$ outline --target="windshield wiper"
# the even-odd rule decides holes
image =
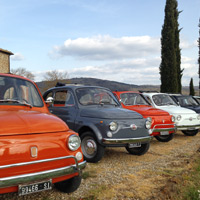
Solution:
[[[32,105],[28,103],[17,100],[11,99],[7,99],[5,100],[0,100],[0,102],[5,102],[18,103],[29,107],[32,108]]]

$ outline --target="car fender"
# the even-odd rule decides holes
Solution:
[[[88,131],[92,131],[96,137],[97,141],[101,144],[102,144],[102,138],[103,138],[101,133],[100,131],[95,124],[91,123],[92,122],[88,122],[83,124],[85,125],[83,126],[84,125],[80,126],[79,124],[77,131],[79,134],[80,135],[85,132]]]

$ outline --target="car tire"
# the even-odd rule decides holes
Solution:
[[[174,133],[172,133],[168,135],[159,135],[155,136],[156,139],[161,142],[168,142],[173,139],[174,135]]]
[[[55,187],[60,191],[66,193],[71,193],[78,189],[79,185],[80,187],[82,177],[80,176],[76,176],[70,179],[55,183],[54,184]]]
[[[181,131],[187,136],[194,136],[198,133],[198,129],[196,130],[189,130]]]
[[[87,131],[89,132],[84,132],[84,133],[80,135],[81,141],[81,146],[84,157],[84,159],[88,162],[95,163],[102,159],[102,158],[104,154],[105,148],[97,142],[95,135],[91,132]]]
[[[141,147],[128,148],[130,147],[126,146],[128,147],[125,147],[127,151],[131,154],[141,156],[139,155],[143,155],[149,150],[150,144],[151,143],[144,143],[146,144],[141,144]]]

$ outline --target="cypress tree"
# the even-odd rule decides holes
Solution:
[[[198,42],[199,52],[199,56],[198,60],[199,68],[198,75],[199,73],[199,97],[200,95],[200,18],[199,21],[199,26],[198,24],[199,28],[199,37]]]
[[[181,73],[182,73],[181,69],[177,69],[177,65],[180,65],[180,57],[179,38],[179,34],[180,30],[178,28],[178,21],[177,23],[179,13],[177,9],[177,1],[175,0],[166,0],[165,13],[164,25],[163,25],[161,33],[161,62],[159,70],[160,68],[161,82],[161,92],[177,93],[181,90],[179,89],[181,84],[179,80],[181,80]]]
[[[181,30],[180,28],[179,30],[179,26],[178,19],[180,13],[182,13],[177,10],[178,4],[176,0],[175,2],[174,12],[175,28],[175,44],[176,60],[177,77],[178,90],[176,91],[181,94],[182,89],[181,78],[182,80],[183,70],[185,69],[181,69],[181,50],[179,46],[180,43],[179,34]]]
[[[191,78],[189,87],[190,89],[190,95],[194,96],[195,94],[193,82],[193,78]]]

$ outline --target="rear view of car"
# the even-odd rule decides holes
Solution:
[[[63,121],[49,113],[47,108],[36,85],[28,79],[18,76],[7,74],[0,74],[0,125],[1,123],[0,136],[1,149],[0,153],[1,157],[0,166],[0,193],[16,192],[20,195],[24,195],[45,190],[51,189],[53,183],[60,191],[68,193],[75,191],[79,186],[81,182],[81,170],[85,167],[86,163],[83,159],[83,156],[80,145],[80,139],[77,133],[69,129],[67,125]]]

